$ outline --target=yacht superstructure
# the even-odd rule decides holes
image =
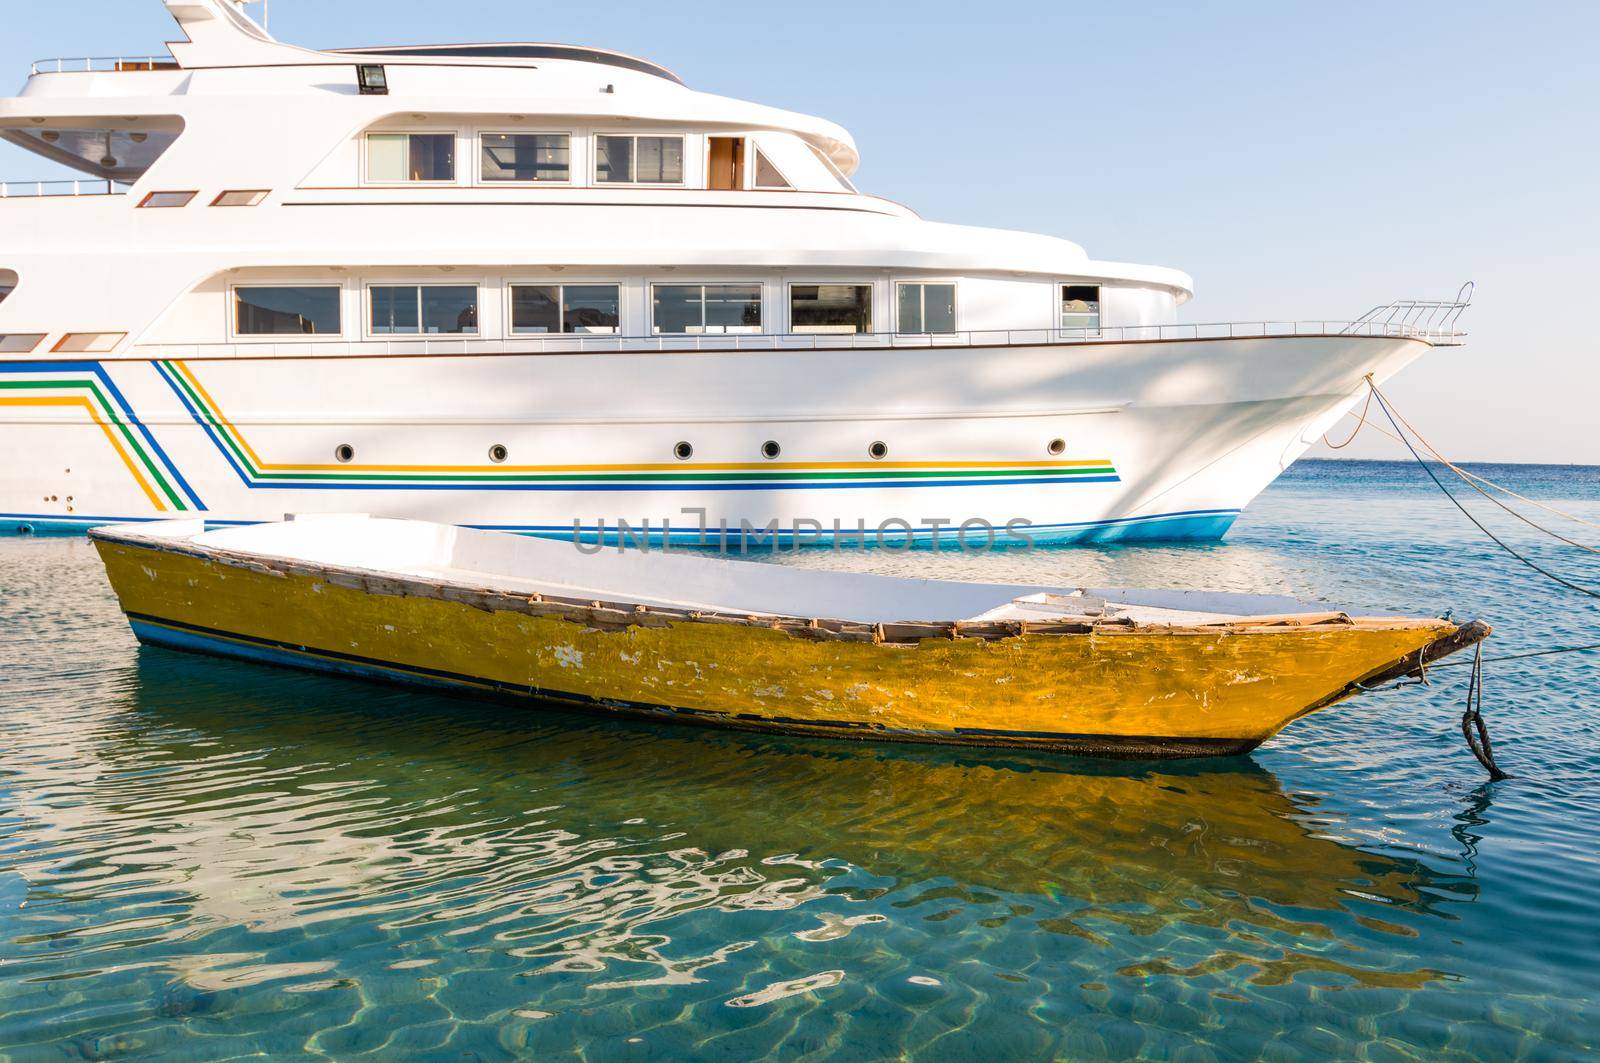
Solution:
[[[1393,304],[1352,322],[1178,324],[1192,282],[1177,270],[1095,260],[1066,239],[930,222],[850,184],[859,156],[848,132],[825,120],[695,91],[655,63],[597,49],[545,44],[403,46],[315,52],[276,41],[230,0],[164,0],[186,36],[165,57],[41,62],[18,97],[0,100],[0,137],[86,174],[80,182],[0,184],[0,532],[199,515],[216,524],[274,520],[286,512],[357,511],[551,535],[702,537],[883,542],[947,535],[1028,539],[1213,538],[1359,397],[1367,374],[1381,382],[1433,346],[1456,343],[1461,302]]]

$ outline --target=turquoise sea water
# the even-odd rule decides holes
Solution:
[[[421,694],[136,647],[84,540],[0,540],[0,1058],[371,1058],[802,1059],[1580,1059],[1600,1044],[1600,653],[1489,664],[1485,711],[1510,781],[1489,785],[1456,731],[1467,670],[1436,669],[1432,686],[1378,693],[1302,721],[1247,759],[1156,764],[773,738],[616,722]],[[1222,545],[1062,549],[1007,555],[811,554],[768,561],[964,577],[1287,592],[1362,608],[1484,617],[1497,626],[1488,657],[1600,641],[1600,604],[1551,587],[1487,544],[1410,465],[1302,462],[1256,503]],[[1486,473],[1600,524],[1600,469],[1497,466]],[[1542,545],[1502,514],[1490,525],[1572,579],[1600,588],[1600,555]],[[1600,529],[1565,523],[1563,532],[1600,546]]]

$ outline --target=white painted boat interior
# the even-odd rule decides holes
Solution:
[[[153,522],[103,529],[107,535],[239,555],[286,560],[478,589],[743,615],[829,619],[868,623],[1027,620],[1045,621],[1079,617],[1126,618],[1138,623],[1180,625],[1228,622],[1253,616],[1335,613],[1336,607],[1278,596],[1191,590],[1055,587],[960,582],[814,570],[727,559],[695,551],[581,549],[575,544],[421,521],[352,514],[296,516],[284,521],[206,531],[201,521]]]

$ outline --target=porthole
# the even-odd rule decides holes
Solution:
[[[875,460],[880,460],[886,457],[888,453],[888,445],[882,440],[872,442],[868,448],[868,455]]]
[[[489,448],[488,455],[492,463],[502,463],[506,461],[508,456],[508,451],[507,447],[501,444],[494,444]]]
[[[673,452],[676,458],[680,460],[688,460],[693,456],[694,450],[693,445],[686,441],[680,441],[675,446]]]
[[[334,454],[337,460],[341,463],[347,463],[353,460],[355,455],[355,451],[352,445],[347,443],[338,445],[335,449]]]
[[[1056,438],[1051,440],[1047,447],[1048,453],[1053,456],[1058,456],[1064,453],[1066,446],[1065,440],[1061,438]]]
[[[769,440],[764,442],[761,448],[761,452],[764,457],[769,460],[777,458],[781,452],[781,446],[776,440]]]

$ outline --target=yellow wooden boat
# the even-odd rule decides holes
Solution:
[[[328,515],[210,531],[196,520],[107,527],[91,532],[134,633],[148,644],[387,680],[725,726],[848,737],[1049,748],[1118,756],[1205,756],[1247,752],[1297,718],[1403,675],[1488,636],[1488,625],[1436,619],[1361,617],[1273,596],[964,583],[809,570],[672,552],[581,551],[576,545],[410,520]]]

